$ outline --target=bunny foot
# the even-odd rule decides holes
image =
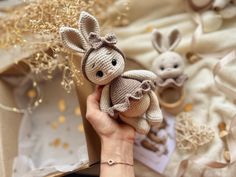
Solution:
[[[149,94],[150,100],[150,105],[146,113],[147,121],[152,125],[156,125],[162,122],[163,118],[163,116],[161,110],[159,106],[158,100],[154,92],[152,90]]]

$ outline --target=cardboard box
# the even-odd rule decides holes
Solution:
[[[22,115],[17,113],[11,112],[1,109],[0,110],[0,177],[9,177],[11,176],[13,160],[17,154],[17,150],[18,134]],[[98,135],[96,133],[85,117],[86,111],[86,100],[88,95],[93,92],[94,87],[89,81],[83,80],[84,84],[76,88],[79,104],[80,102],[81,113],[83,118],[83,122],[88,152],[89,162],[79,169],[75,171],[79,173],[99,174],[99,165],[92,166],[99,161],[100,157],[100,143]],[[8,76],[17,76],[22,75],[22,71],[27,72],[30,70],[22,61],[17,64],[10,64],[8,59],[7,64],[3,65],[5,67],[0,68],[0,102],[6,105],[16,106],[16,103],[14,101],[13,90],[12,86],[5,82],[2,78]],[[133,69],[142,68],[141,66],[131,60],[126,60],[126,69]],[[76,56],[72,62],[76,66],[80,67],[80,57]],[[63,173],[55,173],[50,175],[51,177],[58,176],[63,176]]]

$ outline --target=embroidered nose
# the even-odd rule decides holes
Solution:
[[[111,70],[108,70],[107,74],[109,75],[113,73],[113,70],[109,69]]]

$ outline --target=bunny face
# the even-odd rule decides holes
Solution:
[[[124,69],[124,58],[123,54],[115,45],[117,42],[115,35],[111,33],[106,35],[103,37],[100,36],[100,28],[98,22],[96,18],[86,12],[81,12],[79,23],[79,29],[76,29],[68,27],[61,27],[60,32],[63,44],[68,48],[80,53],[83,53],[84,55],[81,62],[82,70],[83,73],[86,78],[93,83],[99,85],[105,85],[109,83],[114,79],[120,75],[121,75]]]
[[[182,74],[183,74],[184,66],[183,60],[181,56],[178,54],[174,52],[170,52],[170,51],[162,54],[154,61],[152,70],[159,76],[163,79],[172,78],[176,78]]]
[[[111,48],[106,47],[102,47],[97,50],[95,50],[89,54],[88,58],[85,65],[85,72],[89,80],[95,84],[100,85],[105,85],[109,83],[114,79],[123,73],[125,64],[123,56],[117,51]]]
[[[161,35],[163,34],[156,30],[153,31],[152,41],[154,48],[161,54],[154,60],[152,69],[157,75],[163,79],[173,78],[177,78],[179,76],[183,74],[184,66],[184,62],[182,57],[178,54],[178,53],[171,51],[175,49],[180,41],[180,35],[179,31],[176,29],[171,31],[168,35]]]

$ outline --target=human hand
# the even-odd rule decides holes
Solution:
[[[101,111],[100,110],[99,105],[102,89],[102,87],[96,87],[96,89],[92,94],[88,96],[87,101],[87,108],[86,117],[87,119],[91,124],[97,133],[100,137],[102,141],[108,139],[112,138],[114,140],[119,140],[126,141],[132,143],[133,143],[135,134],[135,132],[133,128],[126,124],[122,124],[111,118],[108,114]]]
[[[86,117],[93,127],[99,136],[101,140],[101,162],[107,162],[111,160],[122,163],[133,164],[133,146],[135,134],[135,130],[133,128],[126,124],[119,123],[115,120],[110,117],[107,113],[100,111],[99,106],[100,99],[101,95],[102,87],[97,87],[94,93],[88,96],[87,101],[87,108]],[[118,164],[118,165],[109,166],[105,165],[101,165],[100,174],[101,177],[105,177],[110,176],[116,177],[125,176],[130,177],[134,177],[134,171],[133,166],[127,165],[122,165]]]

